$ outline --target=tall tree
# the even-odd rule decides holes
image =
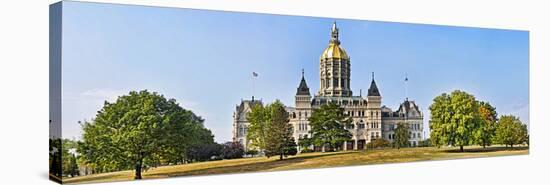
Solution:
[[[496,108],[492,106],[487,102],[479,102],[479,110],[478,108],[480,118],[479,121],[478,129],[477,129],[474,134],[475,138],[475,142],[479,145],[483,146],[484,148],[491,145],[495,134],[497,123],[497,116]]]
[[[473,143],[473,133],[478,128],[479,122],[479,114],[478,109],[479,106],[474,96],[463,91],[455,90],[450,95],[445,93],[435,98],[434,101],[430,107],[431,117],[430,124],[432,143],[437,146],[448,145],[455,146],[459,146],[461,152],[465,151],[463,147]]]
[[[407,124],[401,122],[397,124],[397,127],[394,132],[395,133],[394,146],[395,146],[399,149],[402,147],[407,147],[409,144],[410,135],[409,133]]]
[[[252,149],[256,148],[262,150],[266,150],[266,139],[268,135],[268,128],[271,120],[269,107],[265,107],[260,104],[255,104],[247,115],[247,119],[250,124],[247,131],[246,136],[247,139],[250,144],[251,148],[247,149]]]
[[[174,99],[168,100],[155,92],[145,90],[138,92],[132,91],[127,95],[121,96],[113,103],[106,102],[93,121],[83,123],[83,141],[79,145],[79,152],[87,162],[97,166],[102,171],[113,171],[133,168],[135,173],[134,179],[142,179],[141,173],[144,167],[158,164],[161,159],[173,160],[182,158],[189,143],[193,140],[195,128],[202,128],[202,119],[179,106]],[[204,142],[211,142],[207,138]]]
[[[520,118],[510,115],[505,115],[500,117],[498,126],[496,130],[496,136],[498,141],[502,144],[504,144],[513,148],[513,144],[514,145],[525,143],[525,142],[528,137],[528,132],[526,126],[518,119]]]
[[[325,151],[325,147],[328,146],[332,149],[334,149],[342,145],[342,143],[351,139],[351,133],[343,126],[351,124],[352,120],[348,117],[344,115],[344,111],[341,107],[334,103],[331,103],[323,105],[318,109],[314,110],[309,120],[311,128],[310,132],[314,145],[322,147],[323,152]]]
[[[285,110],[285,106],[278,100],[273,103],[267,106],[270,112],[269,116],[270,120],[267,132],[268,137],[266,138],[266,142],[265,155],[270,156],[279,155],[281,160],[286,156],[288,151],[296,150],[296,146],[295,142],[294,145],[290,144],[291,141],[294,142],[292,134],[293,134],[292,126],[289,122],[289,113]]]
[[[250,124],[247,135],[247,138],[252,142],[251,145],[264,151],[265,155],[268,157],[279,155],[281,160],[282,158],[293,153],[288,151],[294,151],[296,147],[295,142],[293,146],[289,141],[293,139],[292,133],[293,129],[289,122],[289,113],[285,110],[285,106],[278,100],[273,103],[265,106],[259,105],[254,106],[248,116]]]

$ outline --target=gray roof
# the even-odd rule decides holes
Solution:
[[[302,74],[302,78],[298,88],[297,87],[297,91],[296,95],[310,95],[309,89],[306,83],[304,76]]]
[[[380,93],[374,80],[374,78],[371,83],[370,88],[368,90],[368,96],[380,96]]]

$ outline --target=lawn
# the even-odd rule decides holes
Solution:
[[[143,179],[149,179],[196,175],[204,175],[251,172],[266,171],[272,171],[304,169],[360,165],[388,163],[410,162],[419,161],[457,159],[499,156],[520,155],[529,154],[528,147],[516,147],[512,149],[501,147],[490,147],[486,148],[476,147],[466,147],[466,152],[461,152],[456,148],[437,148],[427,147],[425,148],[403,148],[399,150],[395,149],[381,149],[361,151],[349,151],[318,153],[310,153],[293,156],[281,161],[276,157],[269,158],[263,157],[237,159],[195,163],[180,165],[166,166],[150,169],[143,173]],[[63,178],[63,183],[84,183],[133,180],[134,171],[129,170],[109,173],[96,174],[71,178]]]

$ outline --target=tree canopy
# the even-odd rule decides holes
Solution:
[[[505,115],[500,117],[498,126],[496,129],[496,134],[497,140],[501,143],[511,147],[518,144],[528,143],[528,134],[527,127],[518,119],[520,118],[510,115]]]
[[[494,143],[505,144],[511,146],[517,144],[528,143],[528,134],[526,126],[522,124],[518,118],[511,115],[503,116],[499,119],[496,109],[490,103],[476,100],[474,96],[463,91],[456,90],[449,94],[444,93],[436,97],[430,108],[431,113],[430,126],[431,131],[430,136],[431,143],[436,146],[448,145],[455,146],[460,146],[460,150],[463,151],[463,146],[477,144],[484,147],[489,146]]]
[[[480,119],[478,120],[482,123],[480,123],[478,129],[474,132],[474,137],[476,144],[483,146],[484,148],[491,145],[493,140],[494,140],[495,132],[497,124],[497,117],[498,115],[496,111],[496,108],[492,106],[487,102],[479,102],[479,113]]]
[[[202,125],[204,120],[190,111],[183,108],[173,99],[167,99],[155,92],[144,90],[139,92],[133,91],[127,95],[121,96],[113,103],[105,102],[103,108],[98,112],[93,121],[82,123],[83,131],[82,141],[78,146],[78,150],[86,162],[95,165],[101,172],[130,169],[135,169],[135,179],[141,179],[141,172],[144,167],[167,163],[176,163],[183,162],[186,158],[186,151],[190,146],[214,143],[212,133]]]
[[[395,134],[394,143],[393,143],[395,148],[396,146],[399,150],[402,147],[406,147],[410,144],[409,143],[410,136],[407,124],[401,122],[397,124],[397,127],[394,132]]]
[[[350,140],[352,135],[349,131],[345,129],[345,126],[351,124],[352,120],[348,117],[344,115],[344,109],[334,103],[330,103],[328,104],[322,105],[319,109],[315,109],[309,119],[310,124],[311,128],[310,133],[312,136],[311,138],[314,145],[322,147],[322,149],[324,152],[327,145],[331,150],[333,150],[342,145],[343,142]]]
[[[444,145],[459,146],[461,151],[464,151],[463,147],[473,143],[474,133],[479,127],[480,122],[479,119],[479,105],[474,96],[463,91],[456,90],[449,94],[443,93],[443,94],[435,98],[433,104],[429,107],[431,114],[430,126],[431,132],[431,140],[434,145],[439,146]]]
[[[293,135],[293,128],[289,121],[289,113],[285,110],[285,106],[277,99],[274,103],[266,105],[265,107],[259,104],[255,105],[252,110],[248,115],[248,120],[250,124],[247,135],[247,139],[251,141],[251,145],[256,148],[263,150],[264,154],[268,157],[279,155],[281,159],[289,155],[295,155],[297,150]]]

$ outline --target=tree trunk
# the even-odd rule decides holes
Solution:
[[[464,149],[462,145],[460,147],[460,152],[464,152]]]
[[[283,153],[281,153],[280,156],[280,160],[283,160]]]
[[[512,147],[510,148],[513,148],[513,144],[509,145]]]
[[[141,159],[136,163],[135,170],[135,178],[133,179],[142,179],[141,173],[142,169],[142,159]]]

